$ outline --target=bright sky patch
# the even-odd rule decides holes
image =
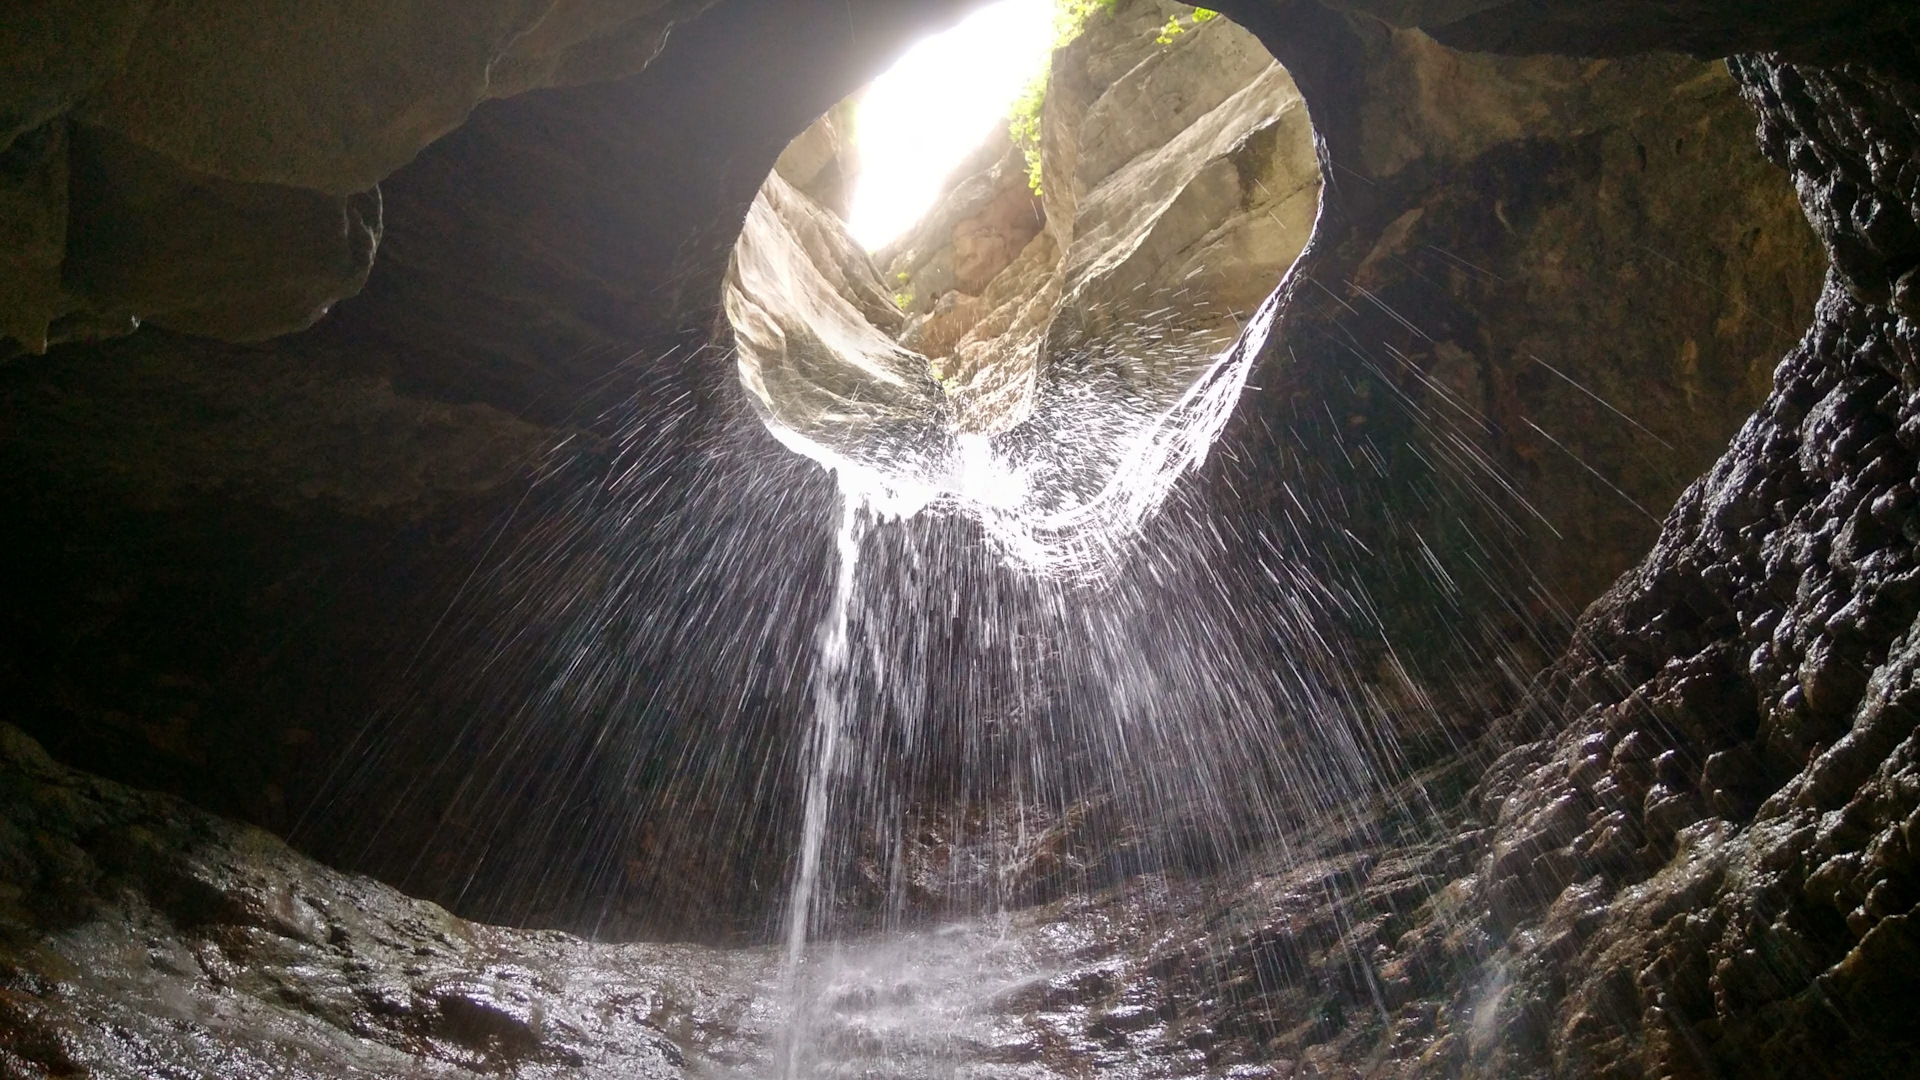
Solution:
[[[978,11],[944,33],[920,41],[867,87],[855,119],[860,170],[849,222],[854,237],[874,251],[906,230],[932,206],[942,181],[1004,118],[1023,88],[1044,66],[1056,38],[1054,0],[1001,0]]]

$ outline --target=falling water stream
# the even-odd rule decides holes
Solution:
[[[993,435],[955,422],[953,392],[821,279],[815,255],[764,198],[750,209],[726,287],[742,401],[709,445],[695,395],[636,394],[674,422],[635,421],[610,479],[564,521],[593,524],[563,538],[594,555],[585,586],[568,583],[565,658],[540,705],[599,721],[592,755],[624,764],[595,807],[624,805],[652,783],[691,847],[738,842],[756,869],[790,856],[784,924],[766,949],[740,950],[741,1036],[704,1076],[741,1080],[907,1077],[1220,1076],[1208,1062],[1141,1064],[1159,1021],[1123,996],[1117,969],[1155,956],[1202,964],[1238,916],[1199,891],[1242,889],[1252,926],[1268,926],[1291,893],[1274,884],[1322,836],[1357,837],[1355,802],[1380,793],[1396,762],[1395,721],[1426,704],[1396,655],[1349,650],[1340,626],[1378,627],[1377,601],[1339,563],[1387,562],[1344,527],[1367,486],[1277,485],[1220,495],[1248,471],[1228,462],[1199,494],[1184,485],[1208,458],[1262,358],[1285,363],[1269,345],[1286,291],[1277,290],[1235,322],[1236,338],[1189,334],[1168,314],[1179,298],[1089,299],[1067,313],[1100,331],[1047,337],[1029,412]],[[1513,576],[1495,590],[1520,596],[1525,568],[1502,563],[1495,526],[1512,527],[1507,504],[1470,486],[1497,473],[1442,416],[1415,416],[1463,456],[1433,500],[1487,501],[1489,533],[1460,543],[1478,573]],[[904,904],[902,836],[921,831],[930,884],[919,909]],[[1390,467],[1361,439],[1341,478],[1386,476]],[[1416,525],[1404,526],[1428,562],[1406,572],[1454,584]],[[769,780],[779,765],[796,766],[798,844],[789,846],[789,789]],[[801,464],[759,435],[760,431],[832,475],[833,509]],[[1266,955],[1250,960],[1253,996],[1298,973],[1269,971]],[[1348,931],[1338,874],[1311,882]],[[1161,932],[1185,918],[1201,948],[1182,955]],[[655,758],[699,763],[661,784],[645,773]],[[1298,432],[1273,430],[1255,453],[1290,454]],[[764,724],[780,726],[766,765],[748,754]],[[832,515],[832,551],[817,575],[819,520]],[[1362,958],[1355,979],[1383,1014],[1387,1006]],[[664,732],[659,746],[633,742],[603,753],[627,731]],[[769,881],[736,871],[721,881],[761,895]],[[911,816],[932,805],[951,817],[930,829]],[[683,864],[649,851],[645,859],[675,875]],[[778,822],[764,833],[742,839],[757,815]],[[700,754],[670,746],[699,738]]]
[[[832,598],[818,629],[812,691],[812,729],[807,744],[808,761],[798,865],[787,916],[783,980],[790,1018],[781,1056],[784,1080],[798,1077],[805,1036],[801,1003],[801,967],[820,889],[820,872],[832,805],[832,782],[851,720],[849,713],[856,700],[851,688],[852,662],[849,637],[852,600],[860,553],[870,514],[865,496],[842,485],[840,492],[840,521],[836,536],[837,570]]]
[[[879,729],[857,713],[879,697],[864,681],[914,677],[886,670],[879,653],[868,659],[853,639],[856,619],[886,616],[865,611],[859,596],[863,545],[879,520],[913,518],[929,508],[962,513],[980,525],[1010,571],[1058,590],[1055,601],[1068,611],[1102,596],[1101,583],[1119,566],[1142,525],[1165,502],[1179,478],[1206,458],[1271,327],[1278,301],[1269,301],[1188,389],[1158,411],[1093,395],[1061,395],[1034,419],[1053,435],[998,447],[993,440],[967,436],[932,443],[933,451],[897,452],[887,469],[857,462],[792,431],[768,424],[781,443],[814,459],[835,476],[838,505],[832,589],[815,631],[810,692],[811,720],[800,771],[804,779],[800,837],[787,910],[778,994],[786,1017],[774,1050],[774,1074],[785,1080],[833,1074],[819,1043],[822,996],[861,1002],[864,1022],[899,1006],[884,987],[922,999],[912,1006],[913,1027],[953,1029],[998,988],[1033,980],[1045,965],[985,915],[925,938],[919,950],[898,945],[899,932],[850,951],[839,943],[824,957],[818,940],[833,906],[829,855],[852,832],[835,791],[856,739]],[[1167,695],[1155,685],[1135,685],[1142,645],[1115,626],[1103,637],[1124,656],[1107,681],[1114,699],[1138,698],[1128,708],[1160,709]],[[1258,700],[1217,676],[1201,676],[1210,692],[1239,698],[1227,704],[1246,710]],[[903,1055],[945,1054],[924,1037]],[[881,624],[870,631],[885,636],[893,629]]]

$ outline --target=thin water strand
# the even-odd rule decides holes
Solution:
[[[840,494],[841,514],[836,540],[837,570],[833,595],[818,629],[812,698],[813,718],[798,865],[787,918],[783,983],[790,1011],[781,1076],[787,1080],[797,1077],[805,1031],[801,971],[808,935],[820,897],[819,879],[831,810],[833,780],[855,700],[849,685],[851,671],[850,620],[860,552],[869,513],[866,496],[842,483]]]

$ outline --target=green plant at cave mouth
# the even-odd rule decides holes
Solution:
[[[1187,25],[1183,25],[1178,15],[1170,16],[1167,22],[1156,39],[1156,43],[1164,46],[1172,44],[1175,38],[1186,31],[1189,25],[1196,26],[1212,20],[1218,17],[1218,11],[1195,7]]]
[[[1029,188],[1037,195],[1042,194],[1041,112],[1051,67],[1049,62],[1023,89],[1010,110],[1008,131],[1013,144],[1020,149],[1025,161]]]
[[[1019,148],[1025,161],[1029,187],[1036,195],[1043,194],[1041,154],[1041,112],[1051,73],[1050,59],[1022,90],[1008,112],[1009,135],[1014,145]],[[1054,24],[1056,50],[1069,44],[1083,33],[1089,20],[1098,15],[1112,13],[1119,0],[1056,0]]]

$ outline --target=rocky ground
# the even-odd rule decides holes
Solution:
[[[16,728],[0,727],[0,860],[6,876],[0,911],[0,1073],[10,1080],[51,1077],[442,1077],[489,1076],[680,1077],[690,1056],[718,1065],[765,1055],[740,1018],[753,1010],[763,955],[674,946],[602,946],[560,934],[475,925],[365,878],[340,874],[302,857],[268,834],[196,811],[172,798],[132,790],[59,766]]]

